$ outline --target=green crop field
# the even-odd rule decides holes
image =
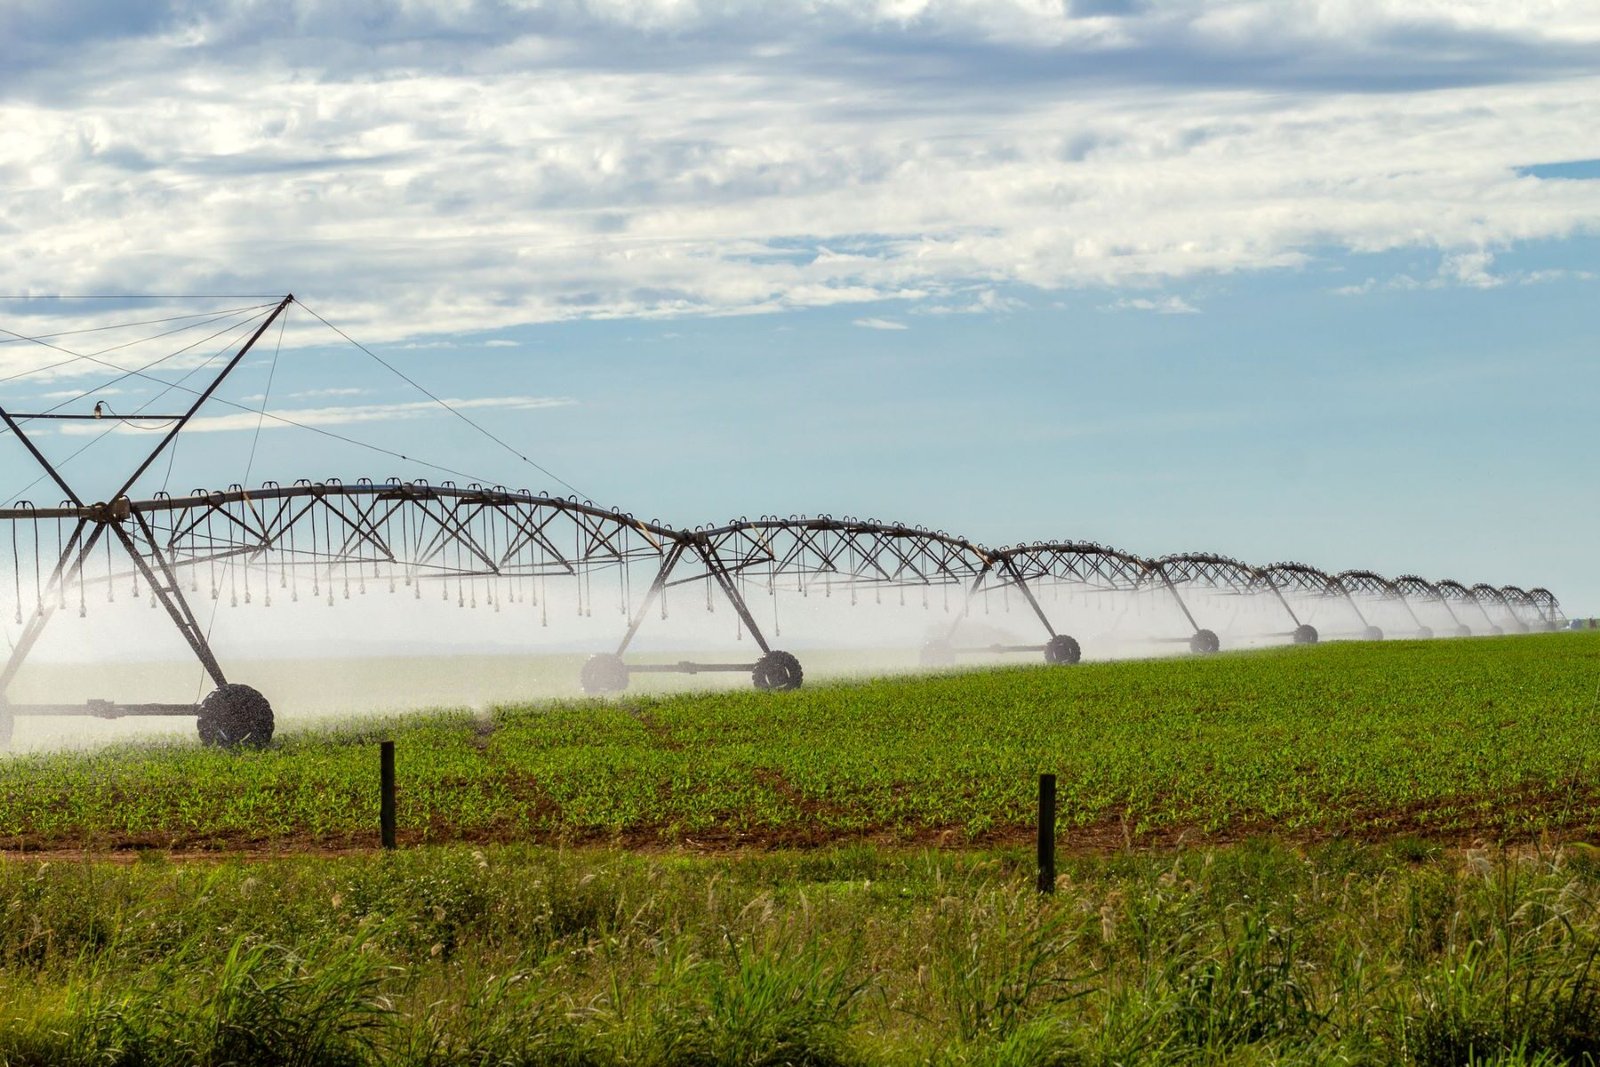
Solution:
[[[267,750],[224,753],[174,741],[0,761],[0,842],[16,849],[0,867],[0,1064],[623,1065],[1045,1067],[1068,1064],[1595,1064],[1600,1057],[1599,633],[1497,639],[1338,645],[1158,661],[1019,668],[826,684],[787,694],[712,692],[424,714],[288,731]],[[1036,773],[1059,775],[1065,852],[1053,894],[1039,894],[1029,848]],[[397,741],[402,850],[376,851],[378,738]]]
[[[1600,824],[1600,634],[1565,633],[1462,641],[1347,643],[1200,658],[1004,669],[819,685],[788,694],[725,692],[496,708],[486,715],[444,712],[287,732],[266,751],[230,753],[174,743],[73,754],[16,756],[0,763],[0,843],[12,848],[253,846],[269,848],[371,844],[377,819],[377,738],[397,741],[401,839],[411,842],[601,842],[698,847],[812,845],[841,840],[977,846],[1017,840],[1030,833],[1036,774],[1058,774],[1064,848],[1115,848],[1129,843],[1212,842],[1271,832],[1307,840],[1337,835],[1511,841],[1593,835]]]

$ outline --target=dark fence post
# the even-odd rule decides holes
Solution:
[[[396,849],[396,818],[394,742],[386,740],[380,743],[380,786],[381,790],[380,821],[382,848],[387,849]]]
[[[1056,874],[1055,868],[1056,778],[1054,774],[1041,774],[1039,778],[1039,805],[1037,851],[1039,872],[1038,879],[1038,888],[1041,893],[1054,893]]]

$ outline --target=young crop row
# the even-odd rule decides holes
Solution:
[[[225,753],[182,744],[108,749],[88,754],[15,757],[0,763],[0,842],[16,847],[92,843],[175,845],[371,842],[377,821],[376,739],[392,736],[398,747],[400,829],[403,840],[618,840],[709,844],[812,843],[841,838],[968,842],[1022,837],[1031,825],[1036,774],[1056,773],[1065,844],[1235,837],[1269,830],[1303,836],[1402,834],[1517,839],[1595,831],[1600,732],[1594,729],[1600,672],[1600,633],[1498,639],[1329,645],[1207,658],[995,670],[828,685],[786,694],[727,692],[435,713],[287,734],[266,751]]]

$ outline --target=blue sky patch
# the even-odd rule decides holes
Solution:
[[[1540,164],[1517,168],[1520,174],[1542,179],[1571,180],[1600,180],[1600,158]]]
[[[1587,0],[1536,5],[1112,0],[905,0],[536,2],[15,0],[0,4],[0,104],[5,108],[0,294],[295,293],[300,300],[597,501],[682,524],[773,512],[880,514],[997,542],[1013,538],[1094,539],[1153,554],[1186,549],[1550,587],[1578,614],[1600,612],[1593,427],[1600,416],[1600,147],[1600,24]],[[562,490],[449,417],[414,406],[420,395],[294,308],[285,335],[257,348],[216,400],[299,413],[338,439],[276,427],[255,438],[259,418],[216,422],[138,489],[214,487],[250,478],[429,476],[407,456],[488,482]],[[139,406],[163,387],[125,374],[146,356],[84,330],[115,314],[161,329],[185,302],[107,306],[0,300],[0,404]],[[98,447],[52,428],[44,446],[88,484],[116,483],[126,435]],[[42,493],[16,442],[0,454],[0,504]],[[220,357],[222,335],[152,369],[174,380]]]

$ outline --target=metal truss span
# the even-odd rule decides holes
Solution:
[[[1150,559],[1087,541],[1046,541],[996,549],[927,528],[848,517],[765,517],[685,530],[577,499],[484,485],[414,480],[299,482],[135,499],[135,488],[207,403],[230,405],[278,424],[307,426],[217,397],[217,390],[276,324],[280,345],[293,294],[261,304],[95,328],[129,330],[115,350],[158,344],[167,350],[137,370],[110,363],[107,369],[149,380],[180,401],[162,413],[113,411],[86,392],[36,412],[0,411],[0,432],[21,445],[63,504],[0,508],[0,570],[10,563],[9,581],[0,579],[0,614],[19,628],[0,676],[0,745],[9,740],[15,715],[194,715],[203,741],[219,745],[263,744],[272,736],[274,716],[266,696],[226,677],[194,602],[268,608],[278,599],[339,603],[376,585],[420,599],[430,596],[465,607],[525,604],[548,626],[553,598],[565,594],[566,619],[591,620],[597,605],[615,606],[623,625],[619,643],[587,660],[580,682],[590,692],[617,691],[641,672],[739,672],[767,691],[796,689],[804,678],[798,657],[773,645],[779,595],[875,605],[937,600],[953,621],[921,650],[924,662],[938,665],[972,653],[1029,653],[1055,665],[1077,663],[1083,650],[1060,601],[1131,602],[1167,617],[1139,639],[1184,642],[1196,653],[1215,652],[1244,604],[1269,639],[1319,640],[1306,613],[1337,600],[1356,622],[1348,636],[1383,637],[1368,614],[1400,608],[1418,635],[1432,635],[1421,611],[1460,634],[1559,627],[1561,608],[1548,590],[1383,578],[1366,570],[1332,576],[1301,563],[1261,568],[1224,556],[1196,552]],[[52,617],[89,614],[91,602],[115,601],[119,591],[163,612],[216,687],[200,704],[11,704],[6,695]],[[641,663],[625,658],[649,615],[666,612],[669,593],[692,585],[709,610],[725,602],[760,654],[726,662]],[[62,420],[156,430],[154,447],[128,458],[120,487],[90,504],[32,435]],[[192,387],[145,373],[171,357],[222,337],[210,380]],[[977,610],[1023,602],[1034,637],[975,638]],[[531,467],[533,461],[403,374],[407,383]],[[770,631],[750,607],[757,592],[772,601]],[[75,360],[106,361],[62,347],[57,332],[48,347]],[[1122,614],[1099,637],[1117,638]],[[177,334],[213,330],[198,342]]]
[[[1314,644],[1321,636],[1305,615],[1321,602],[1339,606],[1338,635],[1382,639],[1369,614],[1384,605],[1400,610],[1420,637],[1436,632],[1424,616],[1460,635],[1557,628],[1564,618],[1550,591],[1348,571],[1335,576],[1301,562],[1256,566],[1217,553],[1182,553],[1152,559],[1087,541],[1040,541],[994,549],[938,530],[852,517],[768,517],[684,530],[577,499],[481,485],[365,480],[277,484],[101,503],[0,509],[0,559],[11,563],[5,615],[20,628],[0,678],[0,736],[8,736],[14,714],[198,715],[203,738],[220,743],[254,743],[271,735],[271,707],[252,688],[229,681],[190,600],[207,597],[235,606],[271,606],[275,598],[339,601],[373,584],[470,605],[550,604],[552,583],[568,582],[581,616],[593,615],[595,576],[612,573],[625,624],[615,648],[590,657],[580,681],[587,692],[617,692],[639,673],[745,672],[759,689],[796,689],[804,680],[799,658],[774,646],[749,601],[754,592],[877,602],[934,592],[954,617],[946,632],[921,648],[922,663],[937,667],[971,654],[1028,653],[1058,665],[1078,662],[1083,647],[1051,605],[1051,596],[1132,597],[1177,610],[1178,630],[1166,638],[1204,654],[1221,648],[1219,607],[1256,597],[1268,625],[1256,637]],[[165,613],[217,687],[206,704],[9,705],[3,697],[46,625],[56,613],[79,614],[127,585]],[[707,604],[728,603],[759,653],[733,662],[639,663],[626,658],[641,627],[672,589],[703,586]],[[962,641],[975,609],[1001,597],[1020,598],[1037,627],[1036,641]]]
[[[970,577],[963,607],[945,633],[923,645],[919,659],[924,666],[939,667],[954,663],[961,656],[979,654],[1038,653],[1050,664],[1072,664],[1081,660],[1082,650],[1077,638],[1060,631],[1041,595],[1066,587],[1092,594],[1139,592],[1151,572],[1149,561],[1091,541],[1038,542],[990,550],[971,547],[981,564]],[[961,640],[963,627],[969,620],[975,605],[985,605],[1015,591],[1039,625],[1039,641],[1026,643]]]
[[[986,565],[985,551],[969,540],[922,527],[827,515],[815,517],[742,519],[722,526],[696,529],[684,535],[699,546],[699,555],[716,558],[729,572],[792,581],[798,592],[817,582],[827,586],[926,587],[970,582]]]

